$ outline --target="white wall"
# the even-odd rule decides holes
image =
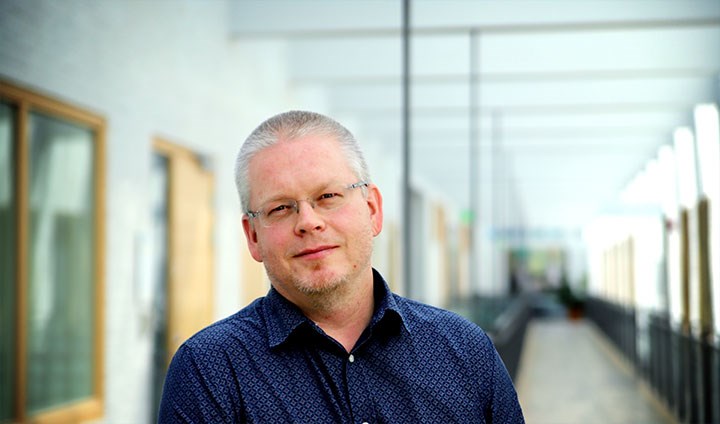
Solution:
[[[27,1],[5,0],[0,3],[0,77],[94,111],[107,119],[106,314],[105,421],[109,423],[146,423],[149,404],[149,372],[151,341],[145,312],[138,304],[135,263],[150,223],[147,184],[150,175],[151,141],[159,135],[210,157],[216,179],[216,317],[232,314],[241,302],[239,288],[241,236],[238,201],[232,177],[233,159],[243,139],[261,120],[294,102],[284,83],[284,45],[278,41],[231,41],[228,29],[228,1],[152,1],[93,2],[80,0],[50,1]]]
[[[599,217],[585,232],[585,238],[588,245],[588,260],[590,264],[589,277],[589,293],[621,303],[632,300],[634,307],[643,312],[657,312],[666,307],[668,293],[663,281],[663,271],[665,250],[663,228],[664,222],[660,213],[652,214]],[[633,244],[632,263],[624,263],[632,272],[634,292],[630,293],[627,287],[615,287],[616,290],[626,290],[608,294],[608,287],[604,286],[603,278],[605,271],[602,260],[603,254],[626,240],[631,236]],[[672,292],[668,294],[672,297]],[[610,278],[615,279],[614,275]]]

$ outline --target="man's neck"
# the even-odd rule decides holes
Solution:
[[[371,280],[368,284],[361,284],[352,288],[342,296],[338,296],[331,302],[311,302],[300,307],[304,314],[321,328],[327,334],[343,346],[347,352],[350,352],[371,320],[374,309],[373,285]]]

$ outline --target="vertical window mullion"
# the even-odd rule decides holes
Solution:
[[[94,195],[94,207],[93,237],[95,256],[93,269],[94,273],[94,300],[96,308],[94,312],[95,326],[93,332],[93,350],[94,362],[92,387],[94,395],[102,405],[105,397],[103,380],[104,360],[104,353],[105,299],[105,285],[99,282],[104,281],[105,269],[105,171],[106,143],[104,126],[96,123],[92,126],[94,130],[93,145],[93,164],[94,184],[92,188]]]
[[[29,106],[27,102],[21,101],[18,108],[17,121],[16,153],[17,157],[16,189],[17,207],[17,272],[16,276],[17,280],[17,325],[16,329],[17,339],[16,359],[17,363],[16,376],[16,416],[21,423],[26,420],[27,365],[27,305],[28,271],[29,209],[29,155],[28,126]]]

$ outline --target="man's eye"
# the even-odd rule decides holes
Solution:
[[[319,196],[318,200],[326,200],[335,198],[340,196],[340,194],[339,193],[329,192],[328,193],[324,193]]]
[[[287,204],[281,204],[268,208],[267,215],[270,216],[277,216],[282,215],[287,213],[292,209],[291,205]]]
[[[319,207],[324,208],[334,208],[340,205],[343,201],[343,197],[341,193],[335,192],[328,192],[322,194],[318,196],[316,202]]]

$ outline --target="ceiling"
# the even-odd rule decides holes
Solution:
[[[480,211],[491,215],[494,228],[577,231],[597,214],[620,209],[619,194],[663,144],[671,143],[675,127],[692,125],[692,111],[695,104],[718,101],[720,74],[720,1],[589,0],[415,1],[410,2],[410,170],[412,180],[420,182],[461,211],[471,209],[471,202],[480,202]],[[365,147],[386,153],[389,164],[402,164],[403,110],[402,1],[392,1],[262,1],[246,0],[233,3],[231,18],[232,37],[239,42],[256,42],[266,39],[286,41],[288,84],[297,95],[322,98],[328,113],[349,124]]]

